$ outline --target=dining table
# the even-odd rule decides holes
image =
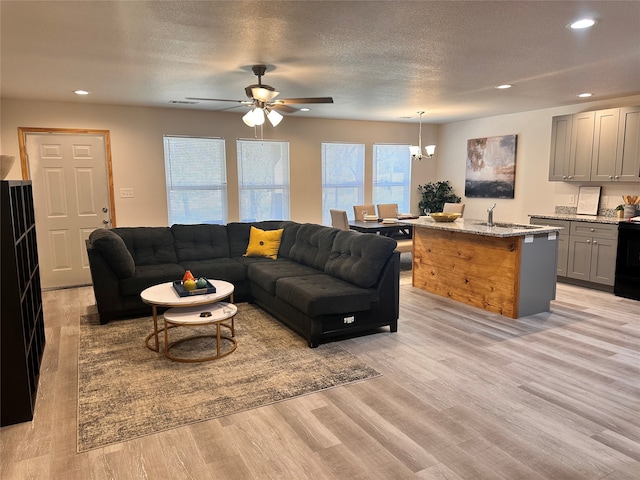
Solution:
[[[399,221],[391,223],[387,221],[383,222],[382,219],[375,221],[369,221],[349,220],[349,229],[363,233],[370,233],[388,236],[392,236],[395,238],[412,238],[413,230],[413,225]]]

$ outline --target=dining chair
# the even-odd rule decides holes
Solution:
[[[378,216],[380,218],[398,218],[398,206],[397,202],[392,204],[377,204]]]
[[[411,239],[397,239],[397,245],[395,250],[401,253],[412,252],[413,248],[413,240]]]
[[[462,218],[464,212],[465,204],[463,203],[445,203],[443,209],[443,213],[460,213]]]
[[[341,230],[350,230],[347,216],[347,212],[343,210],[330,209],[330,214],[331,218],[332,226]]]
[[[375,208],[373,204],[368,205],[356,205],[352,208],[354,208],[354,217],[356,221],[364,221],[364,214],[372,215],[376,214]]]

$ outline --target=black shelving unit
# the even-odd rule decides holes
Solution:
[[[45,345],[45,334],[32,191],[31,181],[0,181],[0,255],[1,285],[0,300],[0,425],[4,426],[32,420],[35,407],[40,367]]]

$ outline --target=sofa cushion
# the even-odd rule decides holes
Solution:
[[[126,278],[132,276],[135,271],[135,262],[132,256],[121,237],[110,230],[104,229],[95,229],[89,236],[91,246],[101,253],[104,258],[119,278]]]
[[[229,258],[229,245],[226,227],[222,225],[212,224],[186,225],[178,224],[174,224],[171,229],[174,239],[176,253],[178,262],[182,262],[196,260],[222,258]]]
[[[309,317],[316,317],[321,315],[340,314],[347,314],[353,312],[368,310],[371,308],[371,303],[379,298],[375,290],[361,288],[325,274],[282,278],[277,281],[276,288],[276,296],[299,310]]]
[[[248,245],[244,257],[265,257],[275,260],[277,257],[283,231],[283,229],[271,230],[263,230],[252,226],[250,230],[250,236]]]
[[[318,274],[323,274],[323,272],[308,266],[303,265],[291,260],[281,258],[276,261],[254,263],[248,266],[247,273],[249,280],[257,285],[272,295],[275,295],[276,289],[276,282],[280,279],[286,277],[291,277],[306,276]]]
[[[329,259],[326,264],[325,272],[331,275],[363,288],[370,288],[376,284],[384,266],[396,247],[397,241],[385,236],[345,231],[340,231],[335,238]]]
[[[301,224],[296,222],[290,221],[284,221],[280,224],[283,231],[282,237],[278,254],[279,257],[290,258],[290,251],[296,240],[297,234]]]
[[[324,271],[325,265],[331,252],[333,242],[336,235],[340,230],[316,224],[302,224],[298,230],[295,243],[291,248],[289,258],[302,264]]]
[[[241,264],[234,260],[229,258],[216,258],[211,259],[183,262],[180,265],[186,269],[190,270],[196,278],[203,277],[210,279],[215,279],[227,281],[232,283],[244,280],[246,276],[245,267]]]
[[[174,239],[169,227],[119,227],[111,230],[120,236],[133,256],[136,266],[145,265],[154,265],[166,263],[177,264],[177,258],[174,245]]]
[[[185,270],[181,265],[175,264],[166,263],[162,264],[137,266],[134,275],[131,277],[119,280],[121,295],[126,296],[134,295],[139,296],[144,289],[157,284],[171,281],[181,280]]]
[[[244,255],[248,246],[251,226],[254,226],[263,230],[275,230],[281,228],[281,225],[287,222],[271,220],[273,221],[266,221],[249,223],[243,222],[232,222],[227,224],[227,231],[230,253],[230,257],[240,257]]]

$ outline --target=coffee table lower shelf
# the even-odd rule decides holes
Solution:
[[[235,327],[234,320],[237,313],[237,308],[233,303],[219,302],[213,304],[190,307],[170,308],[163,314],[164,320],[164,328],[160,331],[164,331],[164,355],[173,361],[189,363],[204,362],[221,358],[230,354],[238,347],[235,338]],[[175,346],[203,338],[210,338],[215,339],[215,355],[193,358],[178,357],[173,354],[171,350]],[[201,334],[188,336],[172,342],[169,341],[169,330],[179,327],[193,327],[215,325],[215,334]],[[221,327],[225,327],[230,332],[230,336],[221,334]],[[222,342],[231,342],[230,348],[223,350],[222,348]],[[210,312],[210,316],[205,315]]]

